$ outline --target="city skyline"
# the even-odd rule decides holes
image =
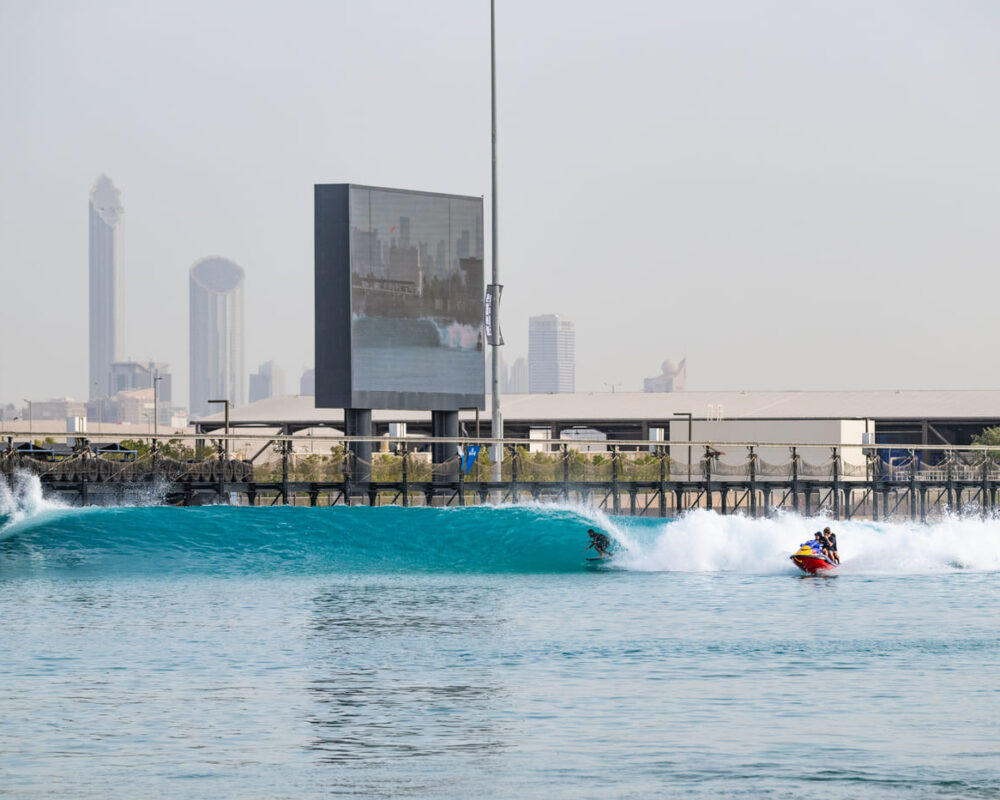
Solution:
[[[982,90],[1000,78],[1000,8],[980,1],[921,7],[894,0],[874,6],[854,0],[825,7],[768,2],[653,3],[627,0],[610,11],[584,2],[569,19],[560,3],[504,3],[497,15],[498,136],[503,302],[500,315],[509,355],[527,352],[527,318],[559,308],[577,322],[578,390],[639,389],[667,353],[691,358],[690,386],[707,389],[991,388],[1000,382],[973,350],[950,347],[942,329],[989,341],[991,278],[1000,249],[997,240],[1000,111]],[[88,282],[82,258],[89,236],[80,203],[97,174],[112,175],[128,209],[127,259],[119,291],[125,302],[119,358],[170,362],[178,398],[188,397],[186,267],[205,253],[224,253],[254,276],[247,300],[246,363],[276,360],[291,377],[312,365],[312,186],[319,181],[350,181],[488,196],[490,186],[488,16],[486,8],[442,0],[435,12],[396,3],[388,15],[373,8],[302,2],[290,10],[248,1],[239,15],[182,1],[170,4],[0,4],[0,96],[9,115],[0,135],[0,165],[6,190],[0,201],[0,291],[6,300],[0,335],[8,343],[31,331],[31,347],[0,348],[0,403],[92,393],[88,357],[65,341],[86,329]],[[912,331],[921,346],[878,350],[890,329]],[[955,300],[926,311],[927,287],[939,285]],[[60,325],[37,324],[37,303]],[[193,55],[178,63],[178,47]],[[903,323],[916,309],[919,324]]]

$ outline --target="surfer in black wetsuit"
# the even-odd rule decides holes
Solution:
[[[588,529],[588,533],[590,537],[591,542],[586,549],[594,548],[601,559],[611,555],[610,550],[611,542],[608,536],[602,533],[598,533],[592,529]]]

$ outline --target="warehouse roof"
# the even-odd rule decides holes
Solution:
[[[856,391],[789,391],[691,391],[667,393],[594,393],[505,395],[502,399],[504,421],[573,423],[606,420],[649,422],[668,420],[674,415],[691,413],[695,419],[844,419],[993,421],[1000,419],[1000,390],[878,390]],[[343,410],[316,408],[314,396],[281,396],[230,410],[231,424],[243,426],[342,424]],[[414,422],[429,420],[428,411],[374,410],[374,422]],[[197,420],[213,427],[223,424],[224,414],[218,413]],[[490,399],[487,395],[486,411],[480,411],[480,417],[487,422],[489,418]],[[462,420],[473,420],[475,411],[462,411]]]

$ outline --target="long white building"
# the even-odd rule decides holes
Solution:
[[[567,393],[575,393],[575,330],[574,323],[559,316],[550,314],[529,318],[529,353],[528,358],[529,380],[529,393],[534,394]]]
[[[196,263],[190,270],[190,305],[189,314],[190,380],[189,415],[193,420],[219,409],[208,404],[209,400],[229,400],[232,407],[243,405],[246,399],[244,384],[244,270],[232,261],[219,257],[208,257]]]
[[[112,394],[109,385],[112,363],[119,360],[123,328],[123,308],[121,285],[124,256],[123,208],[118,190],[107,176],[102,174],[96,181],[91,191],[89,201],[89,385],[88,392],[91,399]]]

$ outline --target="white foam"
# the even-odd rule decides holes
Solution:
[[[959,570],[1000,571],[1000,521],[952,517],[927,525],[906,523],[840,522],[782,514],[770,519],[753,519],[742,516],[723,516],[709,511],[697,510],[659,527],[643,536],[622,534],[626,550],[615,559],[615,565],[628,570],[699,572],[731,571],[752,574],[776,574],[795,570],[787,557],[817,530],[829,524],[837,535],[841,565],[839,572],[845,574],[918,574]]]
[[[23,470],[18,470],[14,472],[12,488],[4,479],[0,479],[0,541],[15,534],[19,523],[58,509],[66,508],[63,504],[56,501],[44,498],[40,480],[37,475]]]

